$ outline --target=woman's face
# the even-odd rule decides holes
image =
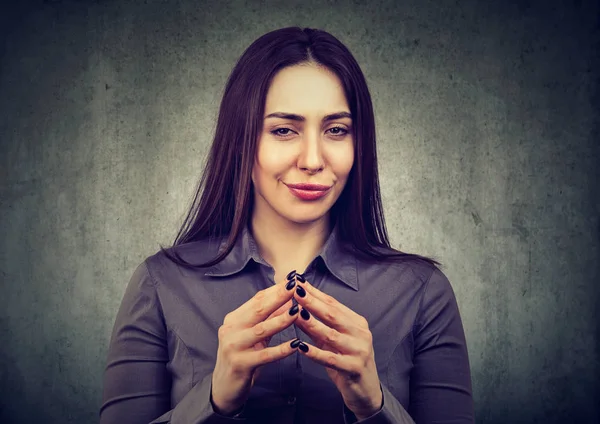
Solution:
[[[283,68],[274,77],[267,93],[263,126],[259,139],[257,153],[252,173],[255,197],[254,214],[260,214],[267,219],[280,218],[297,223],[313,222],[325,216],[341,194],[354,161],[352,118],[344,116],[325,119],[329,115],[344,113],[351,115],[340,80],[335,74],[321,67],[300,65]],[[287,184],[312,183],[330,187],[325,195],[315,200],[304,200],[294,195]],[[272,114],[296,115],[287,117],[269,116]]]

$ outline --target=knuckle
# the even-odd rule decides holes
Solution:
[[[337,315],[334,311],[330,309],[325,314],[326,319],[332,323],[334,326],[337,322],[337,318],[336,317]]]
[[[231,340],[224,343],[224,348],[225,352],[234,352],[236,349],[236,343],[233,341]]]
[[[261,316],[264,313],[265,309],[265,305],[264,301],[260,301],[256,306],[254,310],[254,314],[257,316]]]
[[[224,324],[220,326],[218,330],[218,336],[219,340],[222,340],[229,332],[231,328],[231,324]]]
[[[264,299],[265,295],[265,291],[264,289],[259,291],[255,294],[254,299],[257,301],[262,301]]]
[[[269,362],[271,358],[271,354],[270,349],[266,348],[259,352],[259,360],[262,362]]]
[[[332,328],[327,331],[326,338],[327,343],[334,344],[338,339],[338,332],[334,329]]]
[[[299,314],[297,313],[292,316],[291,317],[289,313],[284,313],[279,316],[279,325],[280,327],[284,327],[288,324],[290,320],[294,320]]]
[[[361,316],[361,319],[359,320],[363,328],[368,329],[369,329],[369,323],[367,319]]]
[[[324,302],[329,305],[333,306],[334,305],[336,301],[333,297],[329,295],[325,295],[324,298]]]
[[[363,338],[368,341],[369,344],[372,344],[373,342],[373,337],[371,331],[367,329],[363,329],[363,333],[364,337]]]
[[[265,326],[263,322],[260,322],[253,327],[253,333],[256,335],[261,335],[265,333]]]
[[[337,363],[338,363],[336,354],[330,353],[329,353],[325,359],[326,363],[331,366],[333,367],[337,367]]]
[[[371,350],[370,346],[366,344],[363,344],[359,349],[359,356],[365,360],[366,362],[370,356]]]

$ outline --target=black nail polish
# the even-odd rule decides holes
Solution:
[[[303,278],[302,274],[296,274],[296,278],[302,283],[304,283],[306,281],[304,277]]]
[[[292,290],[295,285],[295,280],[291,280],[287,282],[286,286],[286,290]]]
[[[305,320],[308,320],[310,318],[310,314],[307,310],[303,308],[300,313],[301,317]]]
[[[296,270],[292,270],[286,277],[287,280],[293,279],[296,274]]]
[[[307,353],[309,349],[308,347],[305,343],[301,342],[300,342],[298,346],[300,350],[301,350],[306,353],[306,351]]]
[[[297,304],[291,307],[289,311],[289,315],[296,315],[294,314],[298,313],[299,307],[299,305]]]
[[[304,289],[300,286],[297,286],[296,289],[297,294],[301,297],[305,297],[306,293]]]
[[[301,340],[297,338],[298,339],[293,340],[290,344],[291,347],[295,349],[296,348],[303,342],[299,341]]]

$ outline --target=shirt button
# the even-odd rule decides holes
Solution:
[[[296,397],[294,396],[288,396],[287,401],[288,405],[294,405],[296,402]]]

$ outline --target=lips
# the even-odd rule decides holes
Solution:
[[[315,191],[324,191],[328,190],[331,186],[309,183],[300,183],[296,184],[286,184],[288,187],[293,188],[298,190]]]
[[[293,195],[298,198],[304,201],[312,201],[317,200],[325,197],[329,193],[332,186],[325,185],[312,183],[285,184],[288,188]]]

